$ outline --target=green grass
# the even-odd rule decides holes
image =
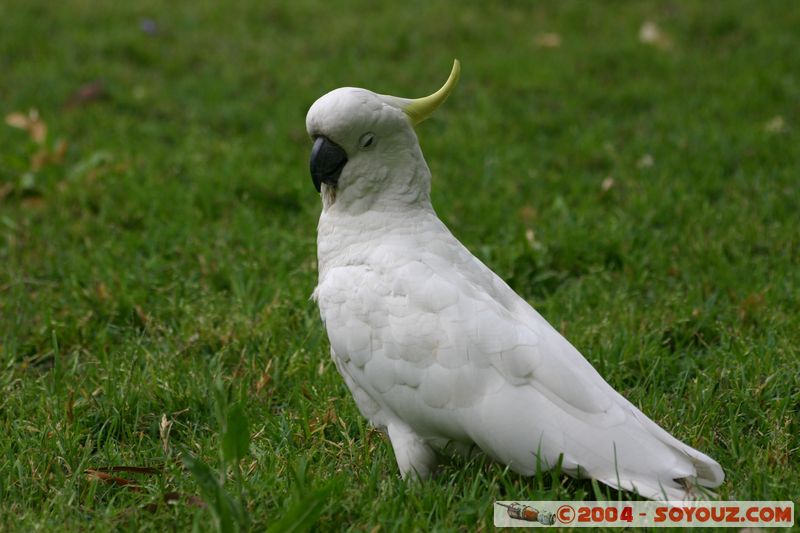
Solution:
[[[328,356],[328,344],[310,294],[316,283],[315,232],[320,203],[307,171],[306,110],[318,96],[347,84],[403,96],[427,95],[445,79],[454,56],[463,60],[462,83],[438,115],[418,129],[434,179],[433,199],[439,214],[462,241],[558,327],[618,390],[676,436],[718,459],[728,475],[719,495],[727,499],[791,499],[800,494],[800,356],[800,53],[800,9],[796,2],[544,3],[376,2],[243,2],[223,8],[208,0],[186,3],[13,0],[0,6],[0,111],[4,115],[36,108],[48,127],[47,150],[64,139],[67,151],[34,171],[31,159],[40,149],[25,132],[0,123],[0,530],[209,530],[213,511],[228,510],[255,530],[314,524],[324,530],[489,530],[494,499],[594,498],[593,485],[554,474],[525,479],[486,461],[454,461],[434,481],[410,486],[400,482],[389,442],[365,424]],[[229,406],[243,404],[252,440],[239,469],[219,448]],[[118,474],[140,482],[139,492],[86,478],[85,470],[119,465],[157,467],[158,475]],[[93,80],[102,80],[107,97],[66,107],[70,94]],[[639,41],[639,28],[651,19],[667,36],[653,46]],[[561,34],[556,49],[536,44],[544,31]],[[210,467],[183,468],[184,455],[198,458]],[[157,35],[141,31],[142,19],[157,21]],[[181,493],[176,505],[158,505],[170,491]],[[168,437],[160,429],[163,414],[171,424]],[[204,497],[211,507],[197,507],[193,495]]]

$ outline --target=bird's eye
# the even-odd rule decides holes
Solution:
[[[359,143],[360,149],[364,150],[368,149],[374,145],[375,137],[374,133],[368,132],[361,136]]]

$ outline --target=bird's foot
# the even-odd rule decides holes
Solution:
[[[434,475],[438,464],[438,457],[432,448],[418,435],[412,429],[402,422],[390,422],[387,427],[389,438],[393,447],[396,459],[401,475],[405,479],[409,478],[416,479],[428,479]]]

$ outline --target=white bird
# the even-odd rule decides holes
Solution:
[[[401,475],[424,478],[434,473],[440,454],[454,452],[469,454],[476,449],[524,476],[558,465],[571,476],[594,478],[615,488],[633,491],[647,498],[677,500],[690,497],[694,487],[717,487],[725,479],[721,466],[713,459],[676,439],[614,390],[579,352],[533,308],[459,242],[437,216],[430,201],[431,175],[412,127],[427,118],[448,96],[459,79],[460,65],[456,60],[449,78],[440,90],[426,98],[408,99],[378,94],[361,88],[339,88],[319,98],[309,110],[305,125],[314,142],[310,163],[313,182],[321,194],[323,207],[318,226],[319,281],[314,292],[330,342],[332,357],[363,416],[389,436]]]

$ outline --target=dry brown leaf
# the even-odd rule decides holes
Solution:
[[[110,96],[105,86],[102,81],[97,80],[83,85],[70,96],[65,103],[65,107],[69,109],[106,99]]]
[[[33,141],[38,144],[42,145],[45,143],[47,136],[47,127],[45,123],[41,120],[37,120],[32,123],[29,130],[29,133]]]
[[[5,119],[7,125],[20,129],[27,129],[28,123],[29,121],[27,116],[21,113],[17,112],[13,112],[6,116]]]
[[[96,293],[99,300],[103,302],[109,300],[109,294],[108,289],[104,282],[100,282],[96,287]]]
[[[519,211],[519,216],[523,223],[529,224],[533,222],[538,216],[538,212],[536,208],[529,205],[524,205]]]
[[[27,196],[22,199],[21,204],[24,207],[28,209],[38,209],[44,206],[44,199],[40,196]]]
[[[27,115],[17,112],[10,113],[5,119],[7,124],[12,127],[26,130],[29,134],[32,140],[37,144],[42,145],[46,141],[47,135],[47,127],[36,109],[30,109]]]
[[[561,37],[558,33],[552,32],[548,32],[540,34],[535,37],[535,42],[538,46],[548,48],[556,48],[560,47],[562,42]]]
[[[784,118],[779,115],[774,117],[764,124],[764,130],[769,133],[783,133],[786,129],[786,124]]]
[[[135,481],[129,480],[118,476],[114,476],[103,471],[91,469],[86,469],[85,472],[87,479],[91,481],[95,480],[99,480],[105,483],[128,488],[133,491],[140,492],[142,488]]]
[[[766,301],[763,292],[755,292],[757,293],[752,293],[742,300],[739,306],[739,316],[742,321],[753,321],[757,316],[759,312],[763,307]]]

